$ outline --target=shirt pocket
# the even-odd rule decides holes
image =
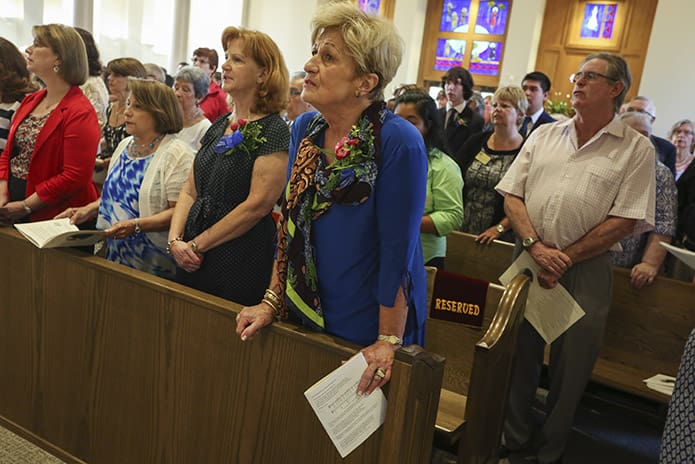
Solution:
[[[587,167],[580,179],[577,189],[578,195],[582,202],[588,205],[599,209],[608,212],[614,201],[620,186],[622,176],[620,171],[607,166],[594,164]]]

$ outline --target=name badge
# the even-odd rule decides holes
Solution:
[[[476,155],[475,159],[484,165],[488,164],[491,159],[491,157],[485,153],[481,151]]]

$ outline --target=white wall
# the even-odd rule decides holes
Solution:
[[[392,95],[393,89],[402,84],[411,84],[416,82],[417,78],[420,59],[420,51],[422,44],[427,3],[427,0],[396,0],[394,15],[394,24],[399,34],[403,38],[405,45],[404,54],[401,65],[391,84],[386,89],[385,96],[387,99]]]
[[[278,45],[285,59],[290,75],[296,71],[302,70],[304,64],[310,56],[311,48],[311,38],[310,21],[314,14],[318,4],[318,0],[295,0],[289,1],[267,0],[248,0],[248,14],[246,27],[262,31],[268,34]]]
[[[692,24],[695,13],[695,3],[690,0],[659,0],[656,12],[639,90],[639,94],[650,97],[656,103],[657,117],[654,126],[654,134],[665,137],[667,132],[675,121],[686,118],[695,119],[695,93],[693,86],[695,75],[695,63],[689,47],[695,44],[695,29]]]
[[[504,56],[500,76],[500,85],[520,85],[524,75],[534,70],[544,14],[545,0],[516,0],[512,6]]]

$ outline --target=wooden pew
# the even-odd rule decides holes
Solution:
[[[648,389],[642,380],[659,373],[675,376],[681,355],[690,332],[695,325],[695,286],[659,275],[651,286],[638,290],[631,287],[628,269],[614,268],[613,299],[608,317],[603,347],[592,374],[592,381],[622,391],[659,403],[668,403],[670,396]],[[486,247],[475,243],[472,235],[456,232],[448,236],[446,266],[447,270],[476,278],[496,280],[511,263],[513,245],[498,241]]]
[[[401,349],[396,355],[391,381],[384,389],[389,402],[385,424],[343,461],[302,394],[310,385],[337,367],[358,348],[331,337],[306,331],[289,324],[273,324],[250,342],[241,342],[234,332],[238,305],[74,250],[38,250],[11,229],[0,229],[0,335],[0,423],[69,463],[264,463],[421,463],[430,461],[432,436],[443,373],[443,360],[414,346]]]
[[[483,464],[496,462],[511,374],[511,369],[518,330],[523,316],[529,285],[528,277],[521,275],[515,278],[507,288],[492,284],[488,287],[483,324],[478,328],[439,319],[428,318],[426,330],[426,344],[429,351],[443,355],[446,359],[445,373],[437,417],[437,433],[443,445],[450,448],[458,446],[458,462],[468,464]],[[428,268],[428,301],[432,300],[436,269]]]

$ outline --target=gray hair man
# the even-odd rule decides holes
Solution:
[[[651,229],[654,223],[655,187],[654,149],[649,140],[620,122],[616,114],[631,84],[630,71],[624,59],[616,55],[598,53],[585,57],[578,72],[569,77],[573,83],[572,101],[576,114],[572,119],[542,126],[532,133],[505,176],[495,188],[505,196],[505,211],[517,236],[517,252],[524,248],[538,265],[537,280],[543,289],[562,285],[585,311],[584,315],[551,344],[550,371],[550,389],[546,406],[546,418],[539,430],[534,430],[530,413],[542,367],[545,342],[528,321],[524,321],[520,329],[503,437],[506,449],[533,454],[541,464],[561,462],[576,410],[600,349],[612,292],[612,270],[608,251],[626,236]],[[544,312],[557,309],[545,306]]]
[[[675,166],[677,154],[676,147],[668,140],[651,134],[649,137],[655,148],[658,160],[667,166],[674,176],[675,174]],[[635,112],[644,114],[648,116],[650,120],[650,125],[653,124],[656,118],[656,108],[654,104],[648,97],[642,96],[636,96],[629,102],[624,104],[621,108],[621,114],[624,107],[624,112]]]

